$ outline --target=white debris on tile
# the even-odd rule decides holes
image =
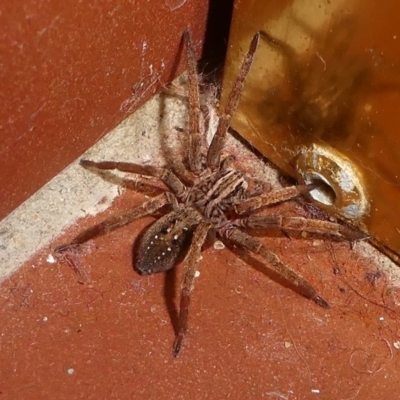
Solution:
[[[52,254],[49,254],[46,259],[47,262],[51,264],[55,263],[56,261],[56,260]]]
[[[221,250],[225,248],[225,246],[223,242],[219,240],[216,240],[213,245],[214,249],[219,250]]]

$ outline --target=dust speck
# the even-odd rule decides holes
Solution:
[[[56,261],[52,254],[49,254],[46,259],[47,262],[51,264],[55,263]]]

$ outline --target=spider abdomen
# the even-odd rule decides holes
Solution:
[[[142,274],[149,274],[171,270],[183,257],[190,243],[192,237],[193,229],[200,221],[201,217],[198,211],[190,207],[185,207],[169,213],[162,217],[151,225],[147,230],[141,239],[138,248],[135,269]]]

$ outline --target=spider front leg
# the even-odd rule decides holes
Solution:
[[[260,33],[256,33],[252,39],[247,53],[240,67],[239,73],[235,81],[231,91],[223,114],[220,118],[217,129],[208,151],[207,158],[207,166],[213,170],[218,168],[220,164],[220,157],[222,149],[224,145],[227,131],[230,126],[232,118],[237,108],[244,86],[245,80],[250,70],[253,61],[254,55],[258,45]]]
[[[184,262],[184,271],[181,286],[181,291],[180,306],[178,326],[176,336],[173,347],[173,356],[176,357],[180,352],[187,328],[190,300],[190,295],[194,285],[194,281],[198,263],[200,258],[202,247],[206,239],[208,232],[212,225],[203,222],[198,225],[195,231],[190,248]]]
[[[295,285],[302,295],[313,300],[317,304],[324,308],[330,308],[329,304],[321,297],[310,283],[297,272],[283,262],[263,244],[258,240],[236,228],[231,227],[228,229],[222,229],[218,232],[222,237],[237,245],[246,249],[256,254],[258,254],[263,258],[285,279]]]
[[[72,246],[82,244],[89,240],[124,226],[139,218],[146,216],[169,204],[176,208],[177,206],[177,199],[171,192],[166,192],[158,196],[133,209],[118,215],[109,218],[85,230],[79,234],[70,242],[56,247],[54,251],[56,253],[60,253]]]
[[[190,171],[196,174],[200,173],[202,169],[201,156],[201,145],[202,139],[200,131],[200,117],[201,111],[200,106],[199,81],[197,71],[197,66],[194,49],[189,31],[185,30],[183,37],[185,42],[188,73],[188,93],[189,107],[188,111],[189,117],[189,139],[188,160],[188,164]]]
[[[102,170],[118,170],[118,171],[150,176],[158,178],[166,184],[177,197],[182,197],[186,191],[186,187],[176,175],[170,169],[156,167],[149,165],[143,165],[126,162],[104,161],[98,162],[82,159],[80,161],[80,165],[86,168],[94,168]]]

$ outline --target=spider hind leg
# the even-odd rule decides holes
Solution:
[[[173,355],[174,357],[178,356],[182,346],[187,329],[190,301],[191,300],[190,296],[194,286],[194,281],[196,276],[197,266],[199,262],[202,247],[206,240],[208,232],[211,227],[210,223],[202,222],[197,227],[194,233],[191,245],[185,260],[185,264],[181,286],[181,294],[178,327],[173,347]]]
[[[235,244],[261,256],[280,275],[294,286],[298,291],[301,294],[305,297],[310,299],[323,308],[330,308],[329,303],[320,296],[312,285],[296,271],[280,260],[278,256],[277,256],[258,240],[236,228],[229,228],[231,229],[220,230],[220,235]]]

